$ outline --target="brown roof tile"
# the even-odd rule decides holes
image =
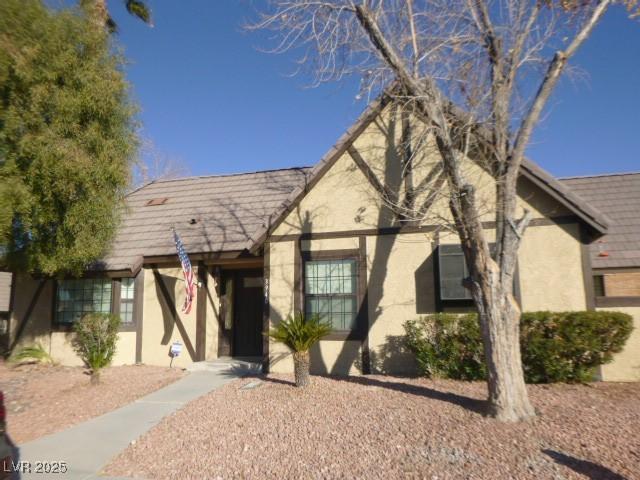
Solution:
[[[180,235],[188,253],[231,251],[242,251],[253,238],[255,233],[262,230],[271,214],[279,208],[295,187],[305,183],[310,168],[292,168],[288,169],[229,175],[195,177],[153,182],[127,195],[127,207],[110,252],[96,267],[107,270],[134,270],[142,263],[142,256],[175,255],[175,246],[170,228],[175,227]],[[168,198],[163,204],[147,206],[148,202],[155,198]],[[191,225],[191,219],[195,219],[196,223]]]
[[[580,197],[584,199],[611,219],[608,231],[606,235],[591,245],[592,264],[594,268],[640,267],[640,172],[566,178],[560,180]]]

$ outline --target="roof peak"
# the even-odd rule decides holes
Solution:
[[[570,176],[562,177],[556,177],[560,180],[569,180],[574,179],[591,178],[606,177],[621,176],[640,175],[640,171],[633,171],[631,172],[619,172],[599,174],[585,175]]]

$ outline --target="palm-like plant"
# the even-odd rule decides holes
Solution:
[[[275,328],[271,329],[268,334],[270,338],[287,346],[292,352],[294,367],[295,382],[297,387],[306,387],[309,383],[309,368],[310,360],[309,351],[313,345],[330,332],[332,328],[330,323],[321,321],[319,316],[315,315],[306,319],[302,313],[298,313],[278,323]]]

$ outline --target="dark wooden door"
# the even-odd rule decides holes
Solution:
[[[234,273],[234,302],[233,335],[233,356],[248,356],[257,357],[262,356],[263,344],[262,332],[263,316],[263,270],[239,270]]]

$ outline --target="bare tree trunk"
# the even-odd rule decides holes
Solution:
[[[309,372],[310,368],[310,356],[308,350],[303,352],[293,352],[294,370],[294,374],[296,387],[300,387],[302,388],[307,387],[310,383],[310,376]]]
[[[95,369],[91,371],[90,382],[90,384],[95,386],[100,384],[100,375],[101,373],[99,369]]]
[[[489,403],[489,414],[502,421],[517,421],[533,417],[535,412],[529,400],[525,385],[521,361],[519,325],[521,312],[512,294],[512,284],[503,284],[500,280],[500,274],[497,264],[488,257],[485,271],[479,272],[480,280],[475,288],[472,288],[474,299],[479,311],[479,316],[488,375]]]

